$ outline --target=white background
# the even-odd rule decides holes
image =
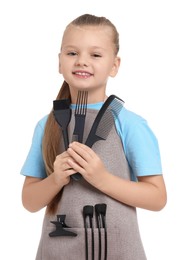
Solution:
[[[63,80],[58,73],[58,54],[63,31],[65,27],[71,20],[84,13],[106,16],[115,24],[120,34],[120,39],[122,64],[116,79],[110,79],[108,86],[108,94],[116,94],[125,100],[125,107],[145,117],[157,136],[160,146],[164,176],[166,183],[168,195],[168,204],[161,212],[152,212],[138,209],[138,214],[141,233],[146,252],[149,260],[185,259],[184,240],[185,224],[184,204],[185,166],[185,140],[184,135],[185,131],[184,116],[185,107],[183,89],[185,85],[185,15],[184,0],[157,0],[103,1],[98,0],[90,1],[28,0],[1,0],[0,5],[0,110],[1,132],[0,136],[1,170],[0,200],[1,214],[1,242],[0,259],[7,259],[34,260],[40,236],[41,228],[44,211],[36,213],[29,213],[21,205],[21,191],[24,178],[19,173],[28,151],[36,122],[43,116],[49,112]]]

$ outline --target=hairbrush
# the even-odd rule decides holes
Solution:
[[[53,112],[55,119],[59,125],[61,127],[63,136],[65,149],[67,150],[69,143],[68,133],[67,128],[69,124],[71,117],[70,100],[68,99],[63,99],[61,100],[54,100],[53,103]]]

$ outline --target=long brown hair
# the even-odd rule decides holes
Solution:
[[[59,144],[62,137],[62,135],[57,123],[56,122],[53,115],[53,111],[52,109],[50,113],[49,113],[45,128],[42,145],[43,159],[45,164],[45,168],[48,176],[53,173],[53,164],[57,155],[59,152]],[[117,31],[115,26],[106,18],[88,14],[85,14],[78,17],[69,24],[66,28],[67,29],[70,25],[79,26],[107,26],[111,28],[112,30],[112,41],[115,47],[115,54],[116,56],[119,50],[119,35]],[[70,99],[70,92],[68,82],[64,81],[56,99]],[[59,200],[60,200],[62,191],[61,191],[54,197],[50,203],[47,208],[47,212],[53,214],[55,213]]]

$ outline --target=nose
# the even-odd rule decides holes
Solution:
[[[87,55],[81,55],[83,54],[79,55],[78,54],[75,64],[77,66],[83,66],[87,67],[88,65],[88,60],[86,56]]]

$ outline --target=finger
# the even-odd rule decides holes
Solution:
[[[69,157],[69,153],[68,155],[67,151],[66,151],[62,153],[57,155],[56,158],[61,159],[63,159]]]
[[[66,154],[64,159],[63,156],[64,155],[59,155],[57,156],[55,161],[54,164],[54,169],[59,169],[63,171],[65,171],[71,168],[72,167],[68,164],[68,160],[70,157],[72,161],[73,160],[69,155],[68,153],[66,157]]]
[[[72,157],[67,160],[67,161],[71,166],[71,163],[77,164],[84,168],[85,167],[87,163],[87,159],[85,159],[79,154],[71,148],[68,148],[70,156]],[[71,160],[72,159],[74,160]]]
[[[65,171],[68,176],[70,176],[76,173],[77,171],[72,168],[69,168],[69,169]]]
[[[84,158],[85,161],[87,161],[93,158],[95,155],[94,151],[92,149],[85,145],[77,142],[72,142],[74,143],[71,143],[68,150],[67,150],[71,156],[71,148],[74,151],[83,158]],[[73,154],[74,156],[74,153]]]
[[[82,176],[85,172],[84,168],[76,162],[70,159],[69,158],[68,163],[70,166],[75,172],[75,173],[78,172],[82,174]]]
[[[74,162],[74,160],[71,156],[67,156],[65,159],[65,160],[62,164],[64,171],[69,170],[73,169],[72,168],[70,164],[68,163],[69,159],[71,159],[69,160]]]
[[[61,165],[63,166],[61,167],[64,172],[65,170],[65,172],[72,169],[70,165],[69,166],[68,162],[65,163]]]
[[[71,143],[70,142],[69,147],[76,147],[77,150],[78,147],[83,149],[89,153],[92,154],[94,153],[92,149],[86,145],[75,141]]]

